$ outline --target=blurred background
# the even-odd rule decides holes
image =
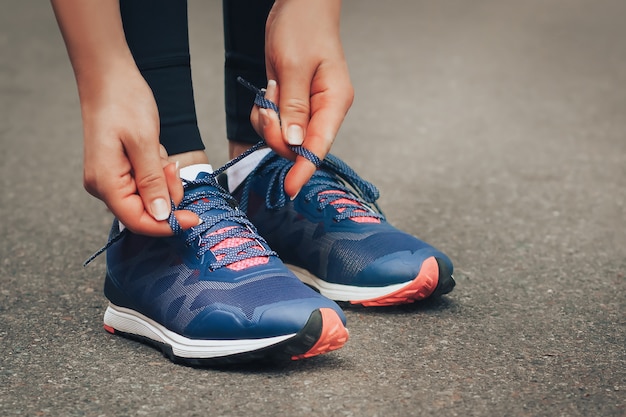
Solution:
[[[321,357],[276,367],[260,365],[223,369],[195,369],[173,365],[153,349],[102,331],[104,256],[85,269],[81,263],[105,243],[112,216],[82,189],[81,117],[73,75],[49,2],[11,2],[0,15],[0,143],[4,149],[0,169],[0,414],[28,416],[242,415],[415,416],[439,415],[530,416],[626,416],[626,42],[626,3],[622,0],[477,0],[470,2],[458,0],[343,1],[343,40],[357,96],[332,151],[381,189],[380,204],[392,223],[440,248],[455,261],[457,288],[442,300],[386,309],[346,308],[351,339],[344,349]],[[197,109],[205,144],[215,167],[227,161],[222,79],[223,53],[221,2],[190,0],[190,31]]]

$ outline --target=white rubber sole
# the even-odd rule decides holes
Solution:
[[[336,301],[348,301],[376,299],[398,291],[410,283],[412,281],[383,287],[359,287],[329,283],[320,279],[303,268],[288,264],[285,265],[303,282],[319,290],[322,295]]]
[[[438,284],[439,270],[437,260],[433,257],[428,257],[422,264],[419,274],[411,280],[402,283],[379,287],[361,287],[330,283],[320,279],[304,269],[293,265],[287,265],[290,270],[303,282],[315,288],[323,295],[333,300],[348,302],[365,306],[388,306],[411,303],[429,297],[435,290]]]
[[[243,353],[256,351],[279,343],[294,336],[294,334],[258,339],[216,340],[206,340],[190,339],[173,332],[151,319],[135,311],[109,303],[104,316],[104,325],[106,330],[111,333],[120,332],[149,339],[156,342],[170,347],[174,356],[187,359],[207,359],[224,357]]]

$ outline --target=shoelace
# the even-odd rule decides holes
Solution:
[[[264,248],[265,241],[256,233],[256,229],[239,208],[233,197],[216,184],[215,173],[204,178],[200,178],[193,181],[185,181],[186,189],[200,188],[199,190],[194,192],[187,192],[182,201],[175,210],[188,210],[197,214],[202,220],[201,224],[190,229],[186,232],[185,240],[187,245],[191,245],[197,242],[198,248],[196,256],[200,257],[210,250],[217,260],[209,264],[209,269],[214,270],[226,266],[236,269],[242,269],[248,266],[261,263],[260,258],[277,255],[272,251]],[[222,221],[235,223],[212,232],[208,232]],[[172,227],[176,234],[185,233],[181,230],[177,231]],[[220,214],[208,214],[218,209]],[[208,185],[212,188],[201,188]],[[170,219],[175,219],[172,213]]]
[[[238,264],[243,266],[254,263],[255,259],[277,255],[274,251],[263,249],[264,239],[257,234],[254,227],[245,216],[250,180],[261,166],[254,169],[244,184],[244,193],[238,209],[236,201],[217,184],[216,177],[250,154],[267,144],[262,140],[206,177],[190,181],[183,180],[185,188],[209,185],[216,190],[203,190],[186,194],[178,207],[171,201],[171,212],[167,222],[176,236],[187,232],[186,242],[189,246],[198,238],[198,257],[211,250],[218,259],[209,266],[212,270],[229,265]],[[385,219],[375,202],[379,196],[377,188],[372,184],[364,180],[339,158],[329,154],[322,160],[303,146],[289,146],[293,151],[309,160],[318,168],[322,167],[341,178],[358,193],[358,197],[342,184],[330,173],[318,170],[309,183],[313,185],[305,197],[309,201],[317,194],[321,210],[328,204],[332,204],[340,211],[335,220],[359,217],[370,217],[376,219]],[[267,208],[280,208],[285,206],[284,179],[293,162],[278,157],[272,164],[264,164],[264,172],[274,172],[266,197]],[[187,231],[183,231],[173,212],[182,209],[189,210],[197,214],[202,220],[201,224]],[[255,104],[260,107],[273,110],[279,115],[278,105],[267,99],[264,92],[242,78],[238,77],[240,83],[255,93]],[[88,258],[82,265],[86,266],[124,236],[128,229],[112,234],[105,245]],[[228,220],[241,225],[227,227],[211,233],[206,232],[223,220]],[[209,216],[204,214],[214,209],[225,210],[223,214]],[[372,211],[366,203],[372,204],[378,212]],[[275,195],[276,202],[272,202],[272,195]]]
[[[318,169],[309,182],[312,186],[304,197],[309,202],[317,195],[320,209],[322,210],[329,204],[334,206],[340,214],[335,216],[336,221],[351,218],[361,218],[384,219],[382,212],[375,202],[379,197],[379,191],[374,185],[364,180],[346,164],[338,158],[330,154],[322,161],[314,154],[303,146],[290,146],[291,150],[312,162]],[[284,207],[286,200],[284,190],[284,180],[286,175],[293,163],[277,157],[277,159],[264,167],[262,172],[269,173],[273,172],[266,197],[266,207],[270,209],[276,209]],[[265,97],[265,92],[242,78],[238,77],[237,81],[256,94],[254,102],[258,107],[274,110],[280,118],[279,108],[275,103]],[[242,209],[246,212],[250,180],[255,174],[256,168],[249,176],[245,184],[241,204]],[[341,178],[358,193],[358,197],[347,187],[337,180],[337,177]],[[378,212],[373,211],[366,203],[373,205]]]
[[[265,91],[258,88],[241,77],[237,77],[237,81],[251,91],[255,93],[255,97],[254,104],[262,108],[274,110],[277,114],[280,122],[280,114],[278,106],[273,102],[265,98]],[[322,165],[322,160],[314,154],[314,153],[303,146],[288,145],[293,152],[304,157],[312,163],[318,168]]]
[[[219,186],[215,178],[228,167],[226,165],[211,174],[192,181],[182,180],[186,191],[181,203],[176,207],[172,201],[172,209],[168,222],[175,235],[185,235],[185,243],[189,246],[197,244],[196,256],[200,259],[208,250],[214,254],[216,261],[209,264],[209,269],[214,270],[227,266],[233,269],[243,269],[248,266],[263,263],[265,258],[271,256],[276,256],[276,252],[265,249],[267,245],[264,239],[256,233],[256,229],[241,210],[237,207],[237,203],[233,197]],[[180,226],[174,215],[175,210],[186,210],[196,213],[203,223],[184,231]],[[112,234],[105,246],[92,255],[84,263],[84,267],[128,233],[128,228],[122,231]],[[211,230],[222,221],[229,222],[225,227],[212,231]],[[213,215],[215,209],[222,213]]]
[[[238,208],[232,196],[220,187],[216,180],[217,176],[233,165],[260,148],[266,146],[265,142],[261,140],[248,150],[216,170],[206,177],[192,181],[182,180],[185,188],[206,185],[213,186],[218,191],[214,193],[205,191],[186,194],[178,207],[171,200],[171,210],[168,223],[174,234],[179,235],[184,233],[174,214],[176,210],[186,209],[196,213],[202,219],[202,223],[189,231],[185,241],[188,245],[199,238],[197,256],[200,257],[211,248],[218,260],[210,265],[211,270],[238,263],[244,264],[246,260],[267,256],[277,255],[273,251],[259,250],[259,242],[264,240],[254,232],[255,228]],[[118,241],[127,233],[128,229],[120,231],[116,220],[111,234],[106,244],[84,261],[83,266],[87,265]],[[256,93],[255,101],[265,100],[264,105],[271,105],[278,111],[277,106],[270,101],[264,99],[264,92],[240,78],[240,82]],[[216,233],[205,233],[222,220],[229,220],[242,225],[221,230]],[[226,211],[222,214],[217,216],[208,216],[203,214],[214,209],[222,209]],[[311,156],[314,164],[316,159],[320,160],[308,150],[303,154]],[[235,240],[240,245],[231,245]]]
[[[329,205],[333,205],[339,212],[333,217],[337,221],[362,217],[383,220],[384,216],[375,201],[379,198],[379,191],[374,185],[363,179],[344,162],[333,155],[328,154],[321,165],[307,184],[306,193],[302,195],[307,203],[317,198],[318,208],[322,210]],[[284,191],[284,181],[289,169],[293,166],[293,162],[274,154],[258,165],[251,173],[244,182],[239,204],[243,212],[247,210],[249,194],[253,179],[257,175],[269,176],[269,181],[265,199],[265,206],[270,210],[283,208],[287,202],[287,197]],[[371,206],[375,207],[376,211],[372,210]]]

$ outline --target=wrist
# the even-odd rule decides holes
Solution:
[[[276,0],[268,17],[266,25],[266,41],[273,31],[281,38],[286,34],[277,32],[286,32],[290,38],[299,34],[307,34],[310,42],[340,37],[341,0]],[[317,33],[319,35],[310,36]]]
[[[119,56],[109,56],[105,62],[101,62],[96,58],[91,58],[85,59],[84,63],[79,62],[74,65],[74,69],[81,105],[92,103],[109,94],[110,90],[123,85],[127,86],[139,82],[143,84],[145,82],[129,52],[129,57]]]

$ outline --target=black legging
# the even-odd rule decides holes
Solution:
[[[170,155],[204,149],[197,123],[191,74],[188,31],[187,0],[119,0],[126,39],[140,71],[152,89],[159,111],[161,126],[160,140]],[[265,73],[264,46],[265,22],[274,0],[223,0],[225,52],[225,99],[227,138],[239,142],[256,143],[259,139],[248,120],[255,96],[236,82],[237,76],[241,76],[258,86],[265,86],[267,82]]]

